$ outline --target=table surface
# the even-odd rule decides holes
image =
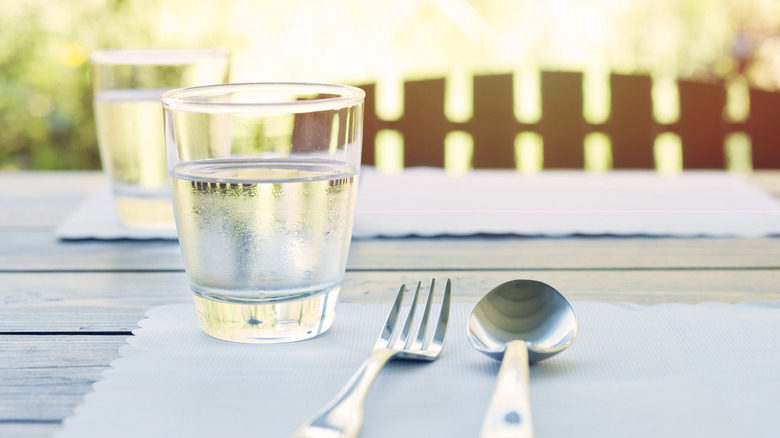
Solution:
[[[0,172],[0,252],[0,437],[50,437],[80,402],[118,353],[147,309],[163,304],[191,302],[177,242],[90,241],[66,242],[56,240],[52,230],[103,182],[99,172]],[[352,243],[341,302],[390,303],[400,283],[434,277],[451,277],[455,301],[475,301],[493,286],[512,278],[531,278],[551,283],[570,299],[651,304],[666,302],[711,302],[780,301],[780,238],[555,238],[360,239]],[[780,199],[780,171],[753,172],[749,180]]]

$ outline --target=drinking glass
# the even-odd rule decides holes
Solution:
[[[120,219],[125,226],[136,228],[173,228],[174,224],[165,158],[164,136],[160,98],[164,91],[189,86],[227,83],[229,71],[229,51],[225,49],[107,49],[92,53],[93,84],[95,121],[102,165],[109,178]]]
[[[185,268],[203,330],[215,338],[243,342],[285,342],[310,338],[330,329],[346,265],[351,236],[361,156],[364,91],[344,85],[291,83],[248,83],[186,88],[163,94],[166,146],[176,225]]]

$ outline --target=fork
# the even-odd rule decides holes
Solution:
[[[387,362],[394,358],[428,361],[433,361],[438,358],[442,348],[449,316],[451,281],[447,280],[437,323],[432,338],[427,336],[428,322],[432,307],[435,283],[433,278],[427,297],[425,307],[420,318],[420,323],[415,336],[409,337],[420,294],[421,281],[417,283],[417,287],[407,315],[403,323],[399,324],[398,318],[403,302],[406,286],[402,285],[395,299],[394,303],[370,356],[331,402],[297,429],[292,438],[352,438],[358,436],[363,420],[363,405],[369,390],[378,373]]]

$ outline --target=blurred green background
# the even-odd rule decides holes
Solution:
[[[0,170],[29,169],[100,169],[93,120],[89,52],[103,48],[180,47],[229,47],[233,53],[232,76],[233,81],[323,81],[353,84],[445,76],[454,70],[475,73],[505,72],[528,68],[637,73],[708,81],[726,81],[737,76],[745,78],[751,86],[771,90],[780,88],[780,0],[353,0],[295,0],[287,1],[227,0],[194,2],[189,0],[0,0]]]

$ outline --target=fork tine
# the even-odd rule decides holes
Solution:
[[[405,285],[402,284],[397,295],[379,338],[374,348],[387,348],[396,325],[397,320],[403,301],[404,294],[406,289]]]
[[[412,324],[416,310],[417,303],[422,282],[418,281],[415,293],[413,298],[409,309],[407,315],[401,334],[394,344],[393,347],[405,346],[411,330]]]
[[[442,348],[448,322],[451,297],[451,279],[448,278],[446,282],[444,295],[442,301],[440,312],[434,335],[430,342],[424,346],[424,350],[435,346],[438,350]]]
[[[431,284],[429,290],[424,311],[423,311],[419,327],[417,331],[417,335],[413,343],[408,343],[406,348],[421,350],[427,334],[427,326],[431,310],[435,286],[435,278],[431,280]]]

